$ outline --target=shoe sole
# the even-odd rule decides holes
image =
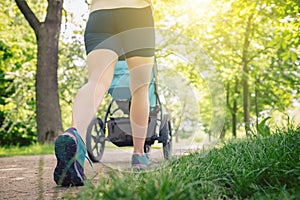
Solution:
[[[55,142],[55,153],[57,160],[57,165],[54,171],[54,181],[58,184],[56,185],[65,186],[80,186],[84,185],[84,176],[83,167],[76,160],[77,145],[75,140],[71,137],[67,135],[60,135]]]

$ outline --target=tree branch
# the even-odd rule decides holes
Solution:
[[[48,0],[47,14],[46,17],[45,22],[52,22],[57,20],[56,19],[61,16],[62,12],[63,2],[63,0]],[[60,23],[60,21],[57,21],[58,22]]]
[[[37,35],[39,28],[41,24],[38,19],[32,11],[28,5],[26,1],[27,0],[15,0],[16,3],[18,7],[25,17],[31,27],[32,27],[36,34]]]
[[[258,51],[256,52],[258,53],[256,53],[251,57],[246,61],[249,62],[251,61],[258,56],[263,53],[264,53],[269,49],[271,48],[269,47],[265,47],[265,48]]]

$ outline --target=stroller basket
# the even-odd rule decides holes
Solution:
[[[109,118],[111,119],[107,122],[108,126],[108,129],[109,133],[108,138],[112,143],[119,147],[126,146],[133,146],[132,133],[130,121],[131,120],[127,117],[119,117],[115,118]],[[155,130],[157,121],[157,117],[153,114],[149,116],[148,128],[147,130],[146,143],[150,145],[154,144],[149,141],[151,141],[155,140],[157,136],[156,137]]]

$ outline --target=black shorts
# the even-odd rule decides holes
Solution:
[[[117,53],[121,59],[127,58],[135,56],[148,57],[154,56],[155,46],[155,38],[154,23],[151,6],[143,8],[129,8],[107,9],[93,11],[89,16],[84,35],[85,46],[87,54],[96,49],[110,49]]]

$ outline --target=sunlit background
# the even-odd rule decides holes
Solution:
[[[226,0],[154,0],[153,4],[155,21],[157,32],[163,40],[158,42],[156,56],[158,62],[161,80],[159,84],[161,89],[160,93],[166,102],[173,102],[167,106],[173,117],[174,133],[185,138],[192,126],[199,128],[200,135],[193,135],[191,140],[199,142],[221,138],[245,137],[245,125],[249,123],[252,134],[259,134],[257,128],[259,124],[272,130],[292,123],[296,126],[300,121],[300,88],[299,84],[300,58],[299,37],[300,39],[299,5],[298,1],[288,0],[283,2],[274,0],[252,1]],[[1,129],[11,133],[17,125],[26,122],[26,127],[21,129],[28,131],[31,138],[35,138],[35,85],[34,81],[36,62],[36,39],[33,32],[23,16],[18,10],[15,4],[3,1],[1,16],[1,33],[4,37],[0,39],[5,44],[10,44],[11,49],[19,60],[3,62],[7,79],[13,80],[9,88],[18,88],[13,95],[6,99],[7,104],[1,105],[1,109],[5,114],[5,119]],[[74,96],[87,79],[86,57],[83,38],[84,30],[89,14],[88,1],[82,0],[64,0],[64,8],[61,28],[58,77],[60,101],[64,128],[69,127],[71,122],[71,106]],[[209,74],[204,69],[208,67],[215,70],[215,74],[221,81],[225,97],[220,101],[225,104],[226,115],[224,119],[217,113],[213,96],[218,94],[214,93],[208,80]],[[33,0],[28,3],[36,13],[38,18],[43,21],[45,14],[47,2],[42,0]],[[218,133],[211,134],[212,122],[216,117],[225,120],[223,130]],[[172,92],[167,84],[165,76],[174,81],[178,77],[184,79],[185,83]],[[185,107],[184,95],[188,89],[193,92],[192,103]],[[107,98],[101,106],[99,112],[106,110]],[[244,112],[248,110],[248,122],[245,122]],[[244,87],[248,88],[248,94],[244,95]],[[250,102],[249,107],[244,108],[245,102]],[[198,114],[183,115],[192,111]],[[177,52],[180,44],[182,48]]]
[[[241,17],[245,16],[250,9],[251,4],[243,4],[239,5],[234,1],[226,1],[222,2],[210,0],[190,0],[186,1],[176,1],[173,3],[165,1],[154,1],[154,10],[157,28],[168,28],[186,36],[201,46],[205,46],[207,42],[202,39],[211,40],[218,47],[214,50],[225,51],[219,42],[225,42],[227,46],[235,40],[232,39],[236,36],[236,40],[240,40],[237,45],[232,44],[235,48],[239,48],[243,39],[243,35],[241,35],[244,31],[239,28],[235,29],[231,27],[234,23],[242,23],[242,19],[238,22],[239,20],[233,17],[233,21],[229,21],[229,16],[235,15],[234,11],[235,7],[240,7],[241,11],[237,11],[240,18]],[[70,41],[76,37],[83,43],[83,34],[74,34],[74,31],[82,32],[89,14],[88,5],[82,0],[66,0],[64,3],[64,7],[67,13],[62,26],[62,32],[65,38]],[[267,106],[268,108],[260,112],[260,120],[267,116],[272,115],[274,120],[274,124],[278,124],[283,123],[285,114],[288,114],[292,120],[293,119],[296,124],[300,122],[300,116],[299,112],[300,108],[299,98],[293,98],[290,103],[290,107],[284,111],[280,111]],[[256,5],[256,10],[263,9],[269,10],[271,13],[275,6],[275,4],[270,1],[265,1],[267,2]],[[228,76],[227,73],[235,72],[238,68],[230,69],[223,65],[224,72],[221,76]],[[264,47],[263,45],[253,40],[253,46],[255,46],[259,49]],[[214,63],[219,62],[214,60],[214,52],[207,52]],[[228,57],[230,52],[220,52],[220,56]],[[223,23],[228,24],[223,28],[225,33],[215,32],[222,30]],[[232,54],[239,54],[242,50],[237,49]],[[230,35],[226,35],[227,28],[231,28]],[[294,96],[297,97],[297,89],[295,87]],[[295,67],[298,71],[296,75],[299,77],[299,68]],[[220,25],[220,29],[216,30],[216,25]],[[255,96],[254,92],[250,94],[253,98]],[[264,16],[260,16],[256,18],[259,20]],[[299,60],[294,63],[299,66]],[[272,22],[272,16],[266,16],[269,17]],[[228,14],[224,17],[221,17],[225,14]],[[299,46],[298,48],[298,57],[299,55]],[[287,21],[289,17],[285,17]],[[254,22],[259,24],[259,21]],[[191,30],[194,32],[187,32]],[[262,58],[256,58],[259,60]],[[233,60],[233,62],[238,62]]]

